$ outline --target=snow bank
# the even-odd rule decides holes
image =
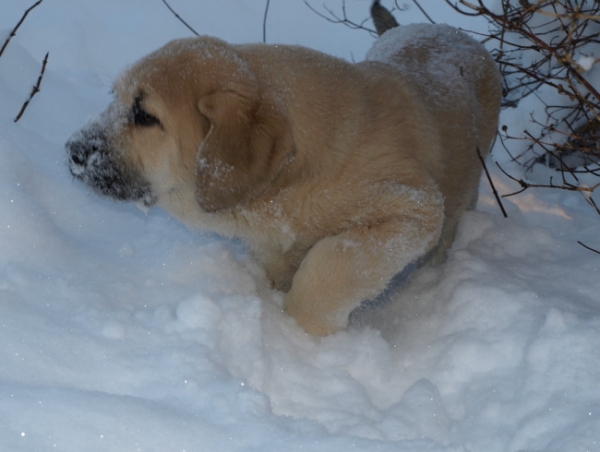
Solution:
[[[598,218],[581,198],[563,193],[532,191],[505,203],[510,217],[503,220],[485,183],[477,211],[466,215],[447,264],[420,272],[384,306],[362,313],[361,326],[323,339],[309,338],[281,311],[283,295],[269,289],[263,270],[252,261],[242,243],[189,231],[158,209],[144,213],[131,205],[98,198],[69,175],[63,145],[69,134],[106,105],[112,75],[143,54],[187,32],[159,3],[106,1],[101,4],[58,0],[33,11],[0,60],[0,342],[0,451],[118,451],[311,450],[444,451],[597,450],[600,439],[600,258],[576,244],[577,239],[598,249]],[[353,51],[359,60],[372,42],[368,35],[337,28],[313,16],[301,2],[272,2],[268,34],[274,42],[289,39],[350,58]],[[201,31],[239,42],[262,39],[262,6],[249,1],[229,0],[199,7],[196,1],[173,6]],[[38,74],[40,61],[48,49],[51,57],[41,89],[18,124],[12,122]],[[0,19],[0,42],[28,5],[12,3]],[[416,9],[398,17],[400,21],[421,20]],[[500,192],[511,191],[496,173]]]

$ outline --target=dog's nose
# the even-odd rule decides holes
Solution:
[[[87,143],[78,137],[76,138],[70,138],[65,145],[68,157],[68,163],[69,169],[72,175],[78,178],[82,178],[87,169],[88,162],[90,157],[94,151],[88,141]]]
[[[71,170],[75,175],[79,175],[88,165],[92,156],[102,152],[106,141],[104,135],[95,129],[85,129],[78,132],[68,140],[65,145],[69,160]]]
[[[86,162],[86,159],[79,155],[75,153],[71,153],[70,159],[73,164],[77,165],[84,166]]]

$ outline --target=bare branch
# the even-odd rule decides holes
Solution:
[[[269,7],[270,5],[270,0],[267,0],[265,10],[263,22],[263,43],[266,43],[266,25]]]
[[[199,34],[186,22],[177,14],[167,2],[166,0],[162,0],[163,2],[175,17],[183,23],[195,36],[199,36]]]
[[[39,0],[24,12],[24,13],[20,20],[11,32],[0,50],[0,57],[1,57],[9,43],[11,39],[15,36],[18,29],[22,24],[29,13],[32,10],[40,4],[44,0]]]
[[[501,196],[504,198],[516,195],[530,188],[545,188],[560,189],[569,191],[584,192],[592,193],[598,188],[600,187],[600,182],[591,187],[585,186],[581,186],[573,185],[568,183],[564,183],[560,185],[553,184],[551,179],[550,184],[533,184],[517,178],[509,174],[497,163],[496,164],[503,173],[512,180],[518,183],[522,188],[522,189],[516,192],[508,194]]]
[[[504,218],[507,218],[508,216],[505,210],[500,197],[496,189],[488,170],[484,159],[481,154],[479,147],[477,147],[476,150],[481,163],[489,183],[493,193],[503,214]]]
[[[430,23],[435,24],[435,22],[427,13],[419,3],[418,0],[413,0],[413,2],[423,14],[429,21]]]
[[[600,251],[597,250],[590,247],[586,245],[580,241],[576,242],[583,247],[595,253],[600,254]]]
[[[49,51],[45,56],[42,66],[40,74],[36,83],[28,99],[26,100],[18,114],[14,120],[15,123],[21,118],[30,102],[35,94],[40,91],[40,87],[41,83],[46,67],[49,55]]]
[[[366,18],[362,22],[358,23],[351,20],[347,17],[346,11],[345,0],[342,0],[342,17],[338,17],[333,11],[324,5],[323,7],[329,15],[325,15],[313,7],[307,0],[303,0],[304,4],[316,14],[329,22],[336,24],[342,24],[352,29],[359,29],[364,30],[368,32],[373,36],[377,37],[377,32],[373,29],[364,25],[370,19]]]

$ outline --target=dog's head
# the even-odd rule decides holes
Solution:
[[[103,113],[71,137],[66,145],[71,173],[100,193],[121,200],[143,201],[146,205],[169,203],[165,199],[173,197],[174,193],[194,194],[198,204],[205,212],[214,212],[242,204],[259,195],[273,182],[292,155],[291,135],[284,108],[263,91],[252,67],[232,46],[213,38],[203,37],[174,41],[144,58],[119,77],[114,86],[114,100]]]

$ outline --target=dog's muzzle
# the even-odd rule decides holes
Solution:
[[[77,132],[65,144],[69,160],[69,168],[72,175],[86,184],[98,193],[118,200],[129,201],[141,201],[147,206],[153,205],[156,201],[149,184],[138,171],[127,166],[117,155],[103,132],[94,127],[90,127]]]

